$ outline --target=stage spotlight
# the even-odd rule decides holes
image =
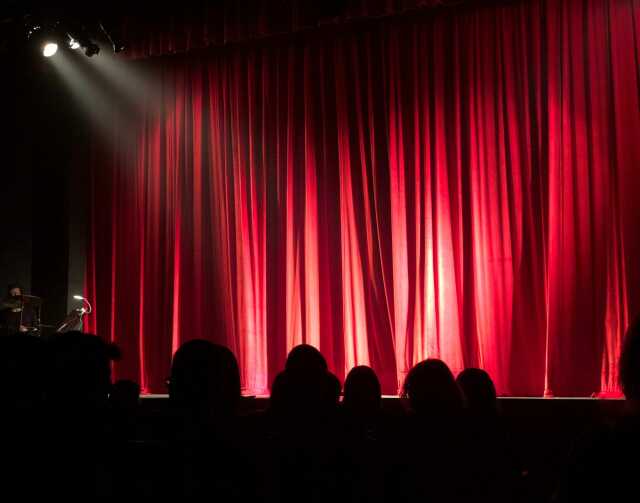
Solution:
[[[67,25],[67,35],[74,45],[70,45],[71,49],[81,48],[87,57],[91,57],[99,53],[101,48],[94,42],[94,38],[86,27],[82,25]]]
[[[56,54],[58,49],[58,45],[57,44],[52,42],[47,42],[43,47],[43,56],[47,57],[51,57]]]

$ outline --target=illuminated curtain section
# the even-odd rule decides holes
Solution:
[[[111,137],[96,139],[91,168],[91,221],[86,291],[97,307],[89,327],[122,345],[124,357],[116,366],[116,377],[138,378],[146,391],[163,391],[173,351],[186,340],[197,337],[228,345],[239,359],[245,393],[265,393],[291,347],[304,342],[318,347],[341,379],[354,365],[371,365],[381,378],[385,392],[395,393],[411,365],[427,357],[442,358],[456,372],[473,365],[487,369],[504,395],[576,395],[617,391],[617,361],[624,329],[640,305],[639,164],[640,158],[639,45],[640,5],[630,0],[567,2],[523,2],[477,9],[445,10],[420,18],[395,18],[280,40],[129,63],[144,67],[161,91],[149,94],[141,115],[114,122]]]

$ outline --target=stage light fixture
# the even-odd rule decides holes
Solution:
[[[60,49],[82,50],[87,57],[91,57],[100,53],[101,47],[98,43],[107,42],[116,54],[126,48],[120,37],[120,30],[117,22],[112,18],[55,18],[53,9],[44,12],[26,13],[23,18],[22,25],[26,38],[33,47],[43,52],[46,57],[51,57]]]
[[[26,25],[26,31],[27,39],[33,44],[35,48],[41,51],[43,56],[49,58],[56,54],[58,50],[58,43],[60,39],[56,30],[57,28],[57,23],[52,25],[47,26],[36,22],[28,22]]]
[[[47,42],[43,47],[43,56],[47,57],[51,57],[56,54],[58,50],[58,46],[57,43],[51,42]]]
[[[96,44],[92,42],[89,42],[84,48],[85,54],[87,57],[91,57],[99,53],[100,51],[100,47]]]
[[[103,34],[106,38],[112,47],[114,53],[119,53],[125,49],[125,45],[116,34],[115,30],[107,28],[107,24],[104,22],[100,22],[99,27]]]
[[[100,48],[94,41],[87,29],[83,26],[72,26],[67,33],[67,37],[75,43],[74,46],[69,45],[72,49],[81,48],[84,52],[86,56],[91,57],[99,53],[100,52]]]

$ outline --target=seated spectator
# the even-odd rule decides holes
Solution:
[[[174,355],[169,383],[169,395],[176,417],[167,478],[172,477],[171,496],[178,498],[214,498],[220,501],[242,501],[255,499],[256,478],[243,424],[237,414],[241,394],[239,369],[234,355],[228,348],[203,340],[196,339],[183,344]]]
[[[419,416],[430,417],[461,417],[464,405],[463,395],[450,370],[443,361],[436,359],[428,359],[415,365],[408,374],[405,380],[403,391],[403,396],[407,398],[413,412]]]
[[[311,371],[315,370],[328,371],[328,366],[326,360],[318,349],[308,344],[300,344],[291,349],[287,357],[285,365],[285,370],[290,371]]]
[[[350,415],[361,418],[373,417],[379,414],[381,409],[381,388],[380,383],[374,371],[370,367],[364,366],[357,366],[352,369],[347,376],[344,387],[344,397],[343,404],[344,408]]]
[[[326,417],[335,413],[340,393],[340,383],[336,376],[328,371],[326,361],[320,352],[310,345],[302,344],[293,348],[287,358],[284,371],[277,376],[273,383],[271,396],[270,413],[278,415],[283,419],[290,419],[301,416],[305,417],[307,421],[321,421]]]
[[[498,405],[495,386],[488,373],[481,369],[475,368],[467,368],[460,373],[456,379],[457,383],[465,395],[467,410],[475,416],[482,417],[496,417],[498,413]]]
[[[356,366],[348,373],[344,388],[344,398],[342,403],[343,421],[344,476],[344,496],[353,501],[366,501],[370,502],[383,501],[385,466],[387,462],[389,447],[395,440],[395,424],[391,424],[390,417],[382,413],[381,385],[373,369],[367,366]]]
[[[107,403],[111,385],[111,361],[119,356],[118,349],[96,336],[78,332],[69,332],[52,338],[47,342],[46,360],[45,398],[49,416],[46,455],[39,463],[47,467],[45,485],[51,494],[72,499],[76,497],[102,498],[113,494],[114,481],[113,476],[116,464],[112,431],[107,412]]]
[[[2,414],[0,414],[0,427],[3,459],[4,459],[2,474],[3,489],[7,495],[19,494],[21,499],[28,501],[46,497],[48,492],[40,484],[33,481],[33,468],[34,460],[41,460],[44,456],[43,442],[50,433],[46,427],[48,420],[43,404],[45,381],[44,360],[44,345],[42,340],[36,337],[21,335],[0,337],[0,398],[2,402]]]
[[[235,357],[228,348],[203,340],[196,339],[183,344],[174,355],[169,383],[169,393],[170,399],[174,406],[184,413],[197,418],[196,423],[209,422],[224,422],[234,417],[236,413],[241,394],[239,369]]]
[[[111,390],[111,361],[119,357],[119,350],[114,346],[105,342],[96,336],[79,332],[67,332],[51,339],[48,344],[48,368],[46,397],[48,404],[59,412],[66,414],[71,412],[76,413],[80,411],[87,413],[104,410]]]
[[[604,425],[584,434],[573,450],[568,461],[566,470],[554,498],[557,502],[602,501],[631,501],[637,492],[637,465],[635,461],[640,450],[640,366],[640,317],[629,328],[625,336],[619,363],[619,372],[620,384],[626,399],[626,410],[622,417],[610,425]]]
[[[342,472],[339,458],[340,440],[337,424],[337,407],[340,391],[340,383],[336,376],[328,372],[326,362],[318,350],[308,345],[301,345],[293,349],[288,356],[285,370],[276,376],[272,388],[272,397],[267,417],[268,423],[261,450],[266,454],[260,464],[268,468],[264,473],[263,485],[270,501],[299,501],[301,497],[307,501],[330,501],[340,497],[340,476]]]
[[[408,400],[410,412],[406,425],[397,435],[398,449],[390,456],[391,462],[389,479],[386,486],[386,499],[392,498],[396,501],[459,501],[472,500],[469,465],[471,461],[468,425],[464,421],[464,402],[463,395],[447,365],[439,359],[429,359],[416,364],[408,374],[403,385],[403,396]]]
[[[477,368],[467,368],[459,374],[456,380],[464,393],[469,417],[469,430],[472,434],[470,440],[473,446],[474,459],[470,467],[474,488],[474,497],[477,501],[508,502],[515,500],[520,487],[521,469],[512,448],[506,426],[499,415],[495,385],[487,372]]]

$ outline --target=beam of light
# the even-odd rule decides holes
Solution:
[[[127,107],[140,111],[153,111],[162,100],[162,90],[149,65],[142,61],[134,61],[126,60],[108,50],[102,50],[99,58],[91,59],[91,65],[94,71],[100,75],[127,103]]]
[[[67,53],[63,51],[55,58],[51,59],[53,67],[68,87],[90,124],[99,134],[102,141],[106,144],[114,146],[119,143],[121,148],[125,146],[135,148],[135,134],[138,130],[135,115],[126,113],[126,108],[119,102],[118,97],[109,86],[99,79],[87,64],[87,58],[73,53]],[[118,131],[114,128],[118,124]]]

